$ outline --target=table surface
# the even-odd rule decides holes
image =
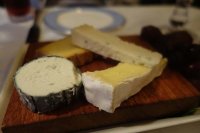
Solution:
[[[0,124],[6,109],[6,105],[3,105],[4,102],[6,98],[7,94],[5,94],[3,88],[5,89],[5,83],[10,70],[12,66],[11,64],[16,60],[16,56],[19,50],[24,44],[28,31],[31,26],[33,22],[31,21],[26,22],[22,23],[11,23],[7,17],[7,15],[4,9],[0,7],[0,19],[1,17],[0,26]],[[105,7],[117,12],[125,17],[126,21],[125,25],[122,27],[110,32],[111,34],[118,35],[129,35],[140,34],[141,28],[147,25],[153,25],[161,27],[169,25],[169,18],[171,14],[174,7],[170,6],[127,6],[129,7],[121,6],[115,7]],[[154,130],[150,131],[144,131],[150,133],[163,133],[172,132],[183,133],[190,132],[195,133],[199,132],[200,128],[200,121],[191,123],[178,125]],[[189,21],[185,27],[196,34],[198,36],[200,36],[200,24],[199,26],[200,18],[200,10],[196,8],[190,8],[189,13]],[[40,42],[47,41],[51,41],[60,39],[64,37],[64,35],[50,29],[45,24],[41,18],[41,35]],[[116,127],[111,129],[116,132],[119,128],[127,130],[123,130],[127,132],[139,131],[140,125],[136,126],[135,124],[135,130],[132,129],[130,125],[123,127]],[[59,7],[55,7],[53,8],[49,8],[45,9],[43,15],[49,12],[54,11],[59,9]],[[100,130],[95,132],[101,132]],[[8,102],[8,97],[6,103]],[[148,128],[151,129],[153,128]]]

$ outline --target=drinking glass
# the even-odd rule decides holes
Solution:
[[[21,22],[29,20],[32,18],[31,5],[31,4],[30,0],[4,0],[4,3],[9,17],[12,22]]]
[[[175,30],[181,30],[186,23],[188,22],[189,16],[188,17],[189,13],[189,8],[192,2],[192,0],[176,0],[176,4],[174,9],[169,20],[170,20],[170,23],[174,31]]]

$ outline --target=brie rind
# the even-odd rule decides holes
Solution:
[[[82,74],[82,78],[83,84],[85,88],[85,93],[87,101],[98,107],[98,108],[110,113],[113,113],[116,108],[119,107],[122,102],[138,92],[145,86],[150,83],[153,79],[160,75],[165,67],[166,63],[166,59],[163,59],[158,65],[153,68],[151,68],[139,65],[123,63],[120,63],[116,66],[105,70],[92,72],[86,72]]]

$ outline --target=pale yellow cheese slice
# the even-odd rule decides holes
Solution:
[[[59,56],[64,57],[71,60],[76,66],[80,66],[92,61],[93,59],[93,53],[85,49],[79,47],[73,44],[71,40],[71,36],[68,36],[64,38],[64,39],[53,42],[38,49],[36,51],[37,56]]]

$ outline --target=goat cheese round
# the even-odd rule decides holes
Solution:
[[[15,76],[14,79],[15,83],[15,87],[17,90],[23,103],[25,103],[28,107],[28,108],[34,112],[42,113],[49,112],[63,105],[70,104],[73,99],[73,98],[77,96],[79,92],[81,84],[81,76],[71,61],[61,57],[43,57],[32,61],[28,63],[23,66],[17,71]]]

